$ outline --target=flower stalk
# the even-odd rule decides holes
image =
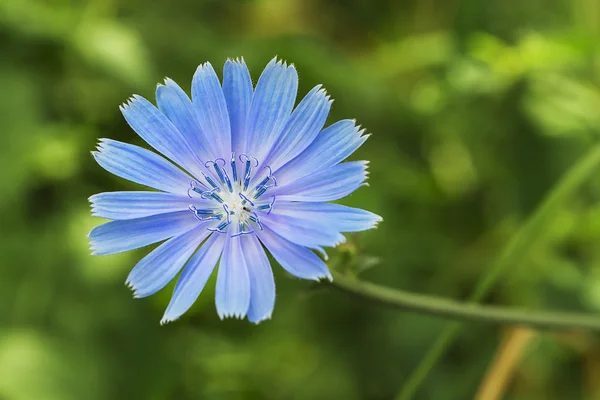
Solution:
[[[376,302],[402,310],[456,320],[460,320],[472,322],[486,322],[507,325],[518,325],[527,326],[538,329],[557,330],[583,329],[600,331],[600,317],[586,314],[561,312],[548,312],[532,310],[517,310],[500,306],[484,305],[460,302],[433,296],[417,294],[407,292],[359,280],[355,278],[339,274],[334,274],[334,279],[331,285],[338,289],[358,297]]]

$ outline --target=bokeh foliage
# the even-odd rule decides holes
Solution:
[[[446,323],[433,318],[388,310],[291,278],[277,268],[278,299],[273,319],[257,326],[235,320],[219,321],[214,309],[214,288],[206,289],[191,313],[176,323],[161,327],[157,324],[170,296],[171,286],[152,298],[133,301],[123,282],[128,271],[147,250],[109,257],[90,257],[85,234],[100,221],[89,216],[87,197],[96,192],[134,189],[133,185],[103,172],[89,154],[100,136],[141,144],[116,109],[133,92],[152,98],[155,84],[167,75],[187,87],[197,64],[209,60],[218,68],[228,57],[244,56],[255,78],[274,54],[297,65],[302,93],[321,82],[336,101],[329,122],[355,117],[373,136],[353,158],[371,160],[370,185],[344,200],[345,204],[367,208],[385,217],[377,230],[351,236],[348,244],[330,253],[334,259],[351,255],[370,267],[360,277],[404,289],[459,299],[465,298],[501,248],[562,173],[597,139],[600,127],[600,4],[595,0],[460,1],[260,0],[232,1],[0,0],[0,104],[2,129],[0,151],[0,397],[11,400],[134,399],[386,399],[392,397]],[[581,309],[596,313],[600,308],[600,179],[594,179],[558,213],[526,261],[505,274],[487,301],[532,308]],[[568,399],[599,395],[584,377],[600,368],[594,336],[585,347],[546,334],[527,350],[522,367],[507,396],[511,399]],[[463,333],[418,394],[423,399],[459,399],[472,397],[497,346],[502,330],[477,324]]]

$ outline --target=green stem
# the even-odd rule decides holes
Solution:
[[[537,238],[541,236],[548,223],[564,203],[594,171],[600,163],[600,144],[596,144],[574,164],[552,189],[535,211],[512,237],[489,270],[484,279],[479,282],[468,301],[478,302],[485,296],[501,274],[510,266],[522,264],[529,250],[535,242]],[[443,354],[456,338],[461,328],[461,324],[455,322],[449,325],[440,335],[408,379],[398,394],[395,400],[410,400]]]
[[[463,303],[441,298],[410,293],[358,280],[347,276],[336,274],[331,284],[337,288],[354,295],[386,305],[410,311],[446,318],[464,320],[528,326],[539,329],[579,329],[600,330],[600,317],[595,315],[517,310],[495,306],[486,306],[470,303]]]

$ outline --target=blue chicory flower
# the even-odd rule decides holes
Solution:
[[[192,101],[174,81],[168,79],[156,89],[157,108],[141,96],[135,95],[120,108],[129,125],[162,156],[143,148],[109,139],[101,139],[93,156],[104,169],[120,177],[157,190],[101,193],[90,197],[93,215],[113,220],[92,229],[89,236],[93,254],[104,255],[127,251],[164,241],[133,268],[126,281],[137,297],[149,296],[163,288],[183,269],[161,323],[177,319],[192,306],[219,262],[216,289],[216,306],[219,317],[245,317],[254,324],[271,317],[275,300],[275,285],[272,270],[263,245],[285,270],[300,278],[316,280],[331,277],[326,265],[312,250],[323,252],[322,246],[334,246],[346,240],[341,232],[355,232],[372,228],[382,219],[371,212],[330,203],[355,191],[367,178],[367,161],[342,162],[369,137],[351,120],[343,120],[323,129],[332,102],[320,85],[311,90],[294,109],[299,79],[295,67],[274,59],[266,67],[254,89],[248,69],[242,59],[225,62],[222,85],[210,63],[199,66],[192,80]]]

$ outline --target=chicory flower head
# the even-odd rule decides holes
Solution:
[[[198,297],[217,264],[216,307],[220,318],[235,316],[257,323],[271,317],[275,300],[275,285],[272,270],[263,245],[285,270],[300,278],[316,280],[331,277],[326,265],[312,250],[323,252],[322,246],[334,246],[345,241],[342,232],[354,232],[373,228],[382,218],[370,212],[327,202],[342,198],[364,184],[367,177],[367,161],[342,162],[369,137],[351,120],[342,120],[323,129],[332,102],[324,90],[316,85],[294,109],[299,78],[294,66],[274,59],[266,66],[255,88],[243,59],[225,62],[222,85],[210,62],[199,66],[192,80],[192,99],[173,81],[168,79],[156,89],[157,108],[141,96],[135,95],[119,109],[134,131],[161,155],[137,146],[102,138],[93,156],[104,169],[120,177],[157,190],[100,193],[90,198],[93,215],[113,220],[93,229],[89,235],[93,253],[100,255],[119,253],[164,241],[133,268],[126,281],[138,298],[148,296],[162,289],[183,269],[161,323],[175,320],[187,311]]]

